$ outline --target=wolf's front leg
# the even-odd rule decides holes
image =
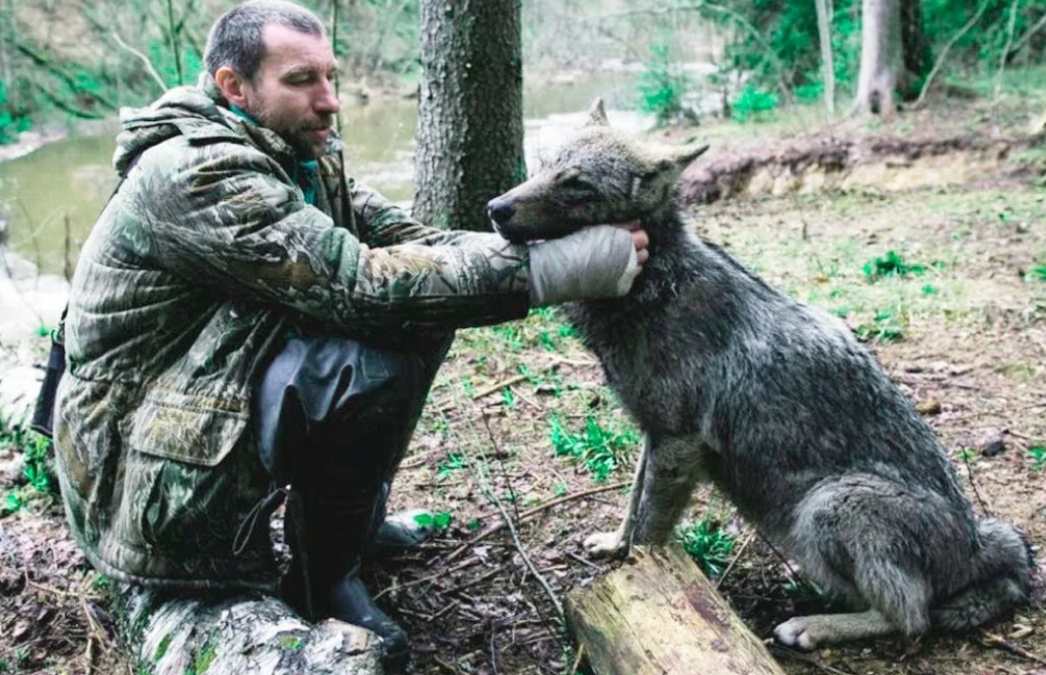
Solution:
[[[602,532],[593,534],[586,538],[583,545],[589,554],[594,557],[613,557],[626,555],[631,542],[632,532],[634,528],[635,518],[643,490],[645,469],[649,452],[649,437],[645,437],[644,444],[636,469],[630,495],[629,504],[624,518],[615,532]]]
[[[651,438],[646,450],[646,466],[643,481],[642,498],[638,507],[631,543],[660,545],[668,542],[678,521],[689,502],[692,492],[700,481],[707,480],[706,453],[713,452],[696,437],[671,437]]]

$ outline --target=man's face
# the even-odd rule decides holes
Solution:
[[[335,94],[333,82],[337,66],[331,46],[326,36],[311,35],[277,24],[270,24],[263,29],[264,55],[259,69],[252,81],[243,83],[243,93],[247,100],[246,111],[258,120],[262,125],[279,134],[302,156],[312,159],[323,155],[327,138],[340,104]]]

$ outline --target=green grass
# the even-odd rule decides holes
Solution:
[[[723,573],[731,558],[736,542],[736,537],[725,530],[722,523],[717,519],[706,517],[694,523],[677,529],[677,536],[682,546],[693,559],[701,565],[707,575],[711,578],[716,578]]]
[[[24,459],[22,470],[23,485],[7,493],[0,502],[0,516],[16,512],[35,497],[52,494],[55,483],[48,464],[51,447],[51,440],[31,430],[24,423],[17,423],[11,417],[0,414],[0,450],[13,449],[23,455]]]
[[[1040,471],[1046,468],[1046,447],[1040,446],[1034,446],[1027,449],[1028,454],[1032,459],[1031,469],[1035,471]]]
[[[550,433],[552,445],[556,455],[572,458],[598,482],[604,482],[613,473],[628,462],[634,448],[640,439],[638,433],[631,425],[621,429],[611,429],[600,425],[593,415],[589,415],[582,430],[575,432],[566,426],[559,415],[552,415],[550,419]]]
[[[898,254],[891,249],[884,256],[875,258],[862,266],[862,270],[867,278],[871,280],[892,276],[903,277],[925,274],[926,269],[925,265],[908,263]]]

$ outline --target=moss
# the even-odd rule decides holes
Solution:
[[[166,634],[161,640],[158,646],[153,660],[158,663],[165,654],[169,646],[172,639],[172,634]]]
[[[280,644],[283,649],[298,652],[303,648],[304,643],[303,639],[297,636],[284,636],[280,638]]]
[[[213,661],[216,655],[216,642],[212,637],[205,645],[197,656],[193,665],[193,675],[203,675],[207,670]]]

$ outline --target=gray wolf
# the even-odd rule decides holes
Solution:
[[[1014,526],[988,518],[976,519],[946,455],[930,428],[840,320],[790,299],[752,274],[721,248],[688,232],[673,194],[681,170],[707,148],[695,146],[667,149],[637,142],[610,128],[600,101],[594,103],[588,124],[535,176],[487,205],[497,230],[511,242],[557,237],[595,223],[640,219],[650,238],[650,258],[627,297],[568,305],[569,318],[601,361],[608,380],[646,437],[625,518],[617,532],[594,534],[584,544],[592,554],[623,554],[631,544],[665,544],[699,481],[712,481],[762,533],[801,565],[802,572],[829,592],[855,604],[855,613],[796,617],[778,625],[773,633],[780,642],[802,648],[899,632],[912,639],[932,628],[962,630],[995,620],[1029,598],[1031,559],[1025,542]]]

